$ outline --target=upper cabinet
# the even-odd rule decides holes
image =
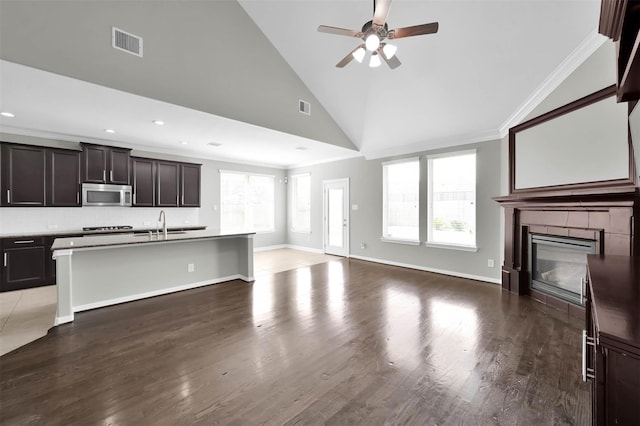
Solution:
[[[133,206],[140,207],[200,207],[201,164],[182,163],[164,160],[155,160],[147,158],[131,157],[131,183],[133,190]]]
[[[201,177],[201,165],[195,164],[180,164],[180,191],[181,195],[180,204],[181,207],[200,207]]]
[[[46,202],[45,189],[46,148],[34,146],[2,144],[1,154],[2,158],[2,174],[1,178],[2,184],[1,206],[44,206]]]
[[[625,102],[640,99],[640,2],[628,0],[601,0],[601,12],[599,24],[599,32],[616,41],[617,61],[617,94],[618,102]]]
[[[130,170],[130,149],[105,146],[81,143],[82,149],[82,182],[97,183],[120,184],[126,185],[130,184],[129,178]]]
[[[2,158],[1,179],[2,194],[0,206],[9,206],[36,207],[43,206],[58,206],[73,207],[80,206],[80,155],[78,151],[62,149],[3,143],[0,152]]]
[[[60,149],[47,149],[46,157],[47,159],[47,179],[46,206],[74,207],[80,206],[80,152]]]
[[[151,207],[155,206],[155,184],[156,180],[155,173],[155,161],[150,159],[131,157],[131,182],[133,194],[133,206],[142,207]]]
[[[156,205],[160,207],[179,207],[179,172],[180,164],[178,163],[166,161],[156,161],[157,178],[156,185]]]

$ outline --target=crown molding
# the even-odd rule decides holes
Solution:
[[[485,131],[461,135],[453,135],[437,139],[427,140],[420,142],[396,147],[389,149],[375,150],[363,153],[367,160],[384,158],[417,153],[439,149],[495,140],[501,139],[498,129],[492,129]]]
[[[592,32],[572,53],[563,60],[560,64],[532,93],[511,115],[499,128],[500,138],[506,137],[510,128],[520,123],[529,114],[548,96],[606,41],[606,37],[598,33],[596,28]]]

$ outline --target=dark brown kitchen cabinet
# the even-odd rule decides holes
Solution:
[[[156,171],[157,175],[156,186],[156,206],[163,207],[179,207],[179,173],[180,165],[179,163],[163,161],[156,161]]]
[[[200,207],[200,195],[201,189],[200,185],[201,179],[201,166],[197,164],[180,164],[180,207]]]
[[[71,150],[53,149],[47,149],[47,180],[46,203],[47,206],[69,207],[80,206],[80,152]]]
[[[2,190],[0,206],[44,206],[46,202],[46,148],[35,146],[3,144],[1,150],[2,159],[1,164],[2,169],[1,184]]]
[[[131,157],[131,182],[133,193],[133,206],[144,207],[151,207],[155,206],[155,188],[156,186],[155,161],[150,159]]]
[[[82,149],[82,181],[89,183],[99,183],[118,184],[129,185],[129,179],[130,149],[104,146],[85,143],[81,143]]]
[[[8,238],[2,240],[2,278],[0,291],[9,291],[45,285],[46,266],[45,259],[46,249],[42,237],[22,237],[20,238]]]
[[[586,319],[587,327],[583,336],[583,376],[592,380],[592,425],[640,425],[640,258],[632,256],[598,255],[588,255],[588,262]]]

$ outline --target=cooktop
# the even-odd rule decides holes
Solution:
[[[98,231],[103,231],[124,230],[128,230],[133,229],[133,227],[128,225],[124,225],[122,226],[109,226],[87,227],[83,227],[83,231],[87,232]]]

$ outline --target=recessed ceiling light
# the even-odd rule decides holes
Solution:
[[[214,142],[210,142],[207,145],[209,146],[216,147],[223,146],[221,145],[223,144]]]
[[[295,149],[303,151],[305,150],[308,150],[308,148],[303,146],[298,147]]]
[[[153,120],[152,122],[153,124],[161,126],[165,124],[163,121],[159,120]]]
[[[0,115],[11,118],[15,117],[15,115],[13,113],[9,112],[1,112]]]
[[[182,145],[186,145],[189,143],[186,141],[180,141],[179,143]]]
[[[111,129],[105,129],[104,131],[107,133],[114,134],[115,132],[115,130]]]

